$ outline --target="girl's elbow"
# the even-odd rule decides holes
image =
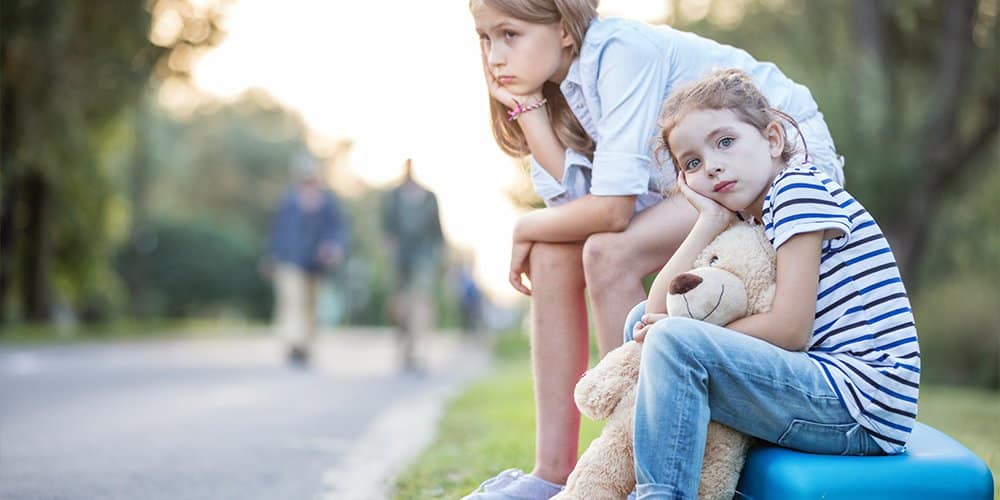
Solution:
[[[626,230],[630,224],[631,220],[631,212],[630,214],[623,216],[617,214],[610,216],[607,225],[607,232],[621,232]]]
[[[614,200],[616,201],[605,208],[604,212],[605,228],[607,232],[621,232],[628,228],[634,214],[634,202],[625,203],[621,200]]]
[[[588,195],[591,210],[589,215],[594,226],[595,232],[622,232],[630,225],[635,206],[635,195],[624,196],[616,195]]]
[[[783,347],[791,351],[804,351],[808,347],[811,336],[811,330],[796,329],[787,333],[785,337],[786,341]]]
[[[773,331],[776,339],[780,340],[779,346],[789,351],[801,351],[805,350],[812,338],[812,330],[814,325],[813,308],[808,309],[804,312],[797,309],[791,310],[776,305],[770,314],[770,324],[776,327]]]

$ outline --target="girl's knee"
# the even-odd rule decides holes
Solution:
[[[668,356],[683,356],[701,351],[701,347],[710,339],[702,327],[702,322],[690,318],[680,317],[668,317],[655,322],[646,334],[644,351],[649,350]]]
[[[667,372],[672,372],[689,364],[695,357],[690,355],[691,350],[688,345],[683,339],[685,332],[682,323],[668,317],[658,321],[650,327],[643,342],[642,355],[640,366],[640,377],[644,373],[648,376],[657,377]]]
[[[543,243],[539,242],[533,245],[529,257],[531,275],[537,279],[540,276],[549,276],[556,275],[561,276],[582,275],[582,266],[580,258],[580,245]]]
[[[625,273],[630,271],[631,254],[632,250],[631,245],[625,244],[623,233],[600,233],[589,236],[583,246],[582,255],[584,268],[589,276],[606,276],[620,278]]]

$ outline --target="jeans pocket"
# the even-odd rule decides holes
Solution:
[[[871,456],[884,455],[885,453],[878,444],[871,436],[868,431],[859,425],[857,429],[850,432],[851,436],[849,441],[850,447],[845,454],[864,456]]]
[[[793,419],[777,442],[780,446],[801,451],[823,454],[855,454],[859,451],[855,445],[858,441],[858,434],[863,435],[863,430],[858,423],[832,424],[814,422],[801,419]]]

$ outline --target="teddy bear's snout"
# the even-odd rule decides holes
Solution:
[[[682,295],[695,288],[702,283],[703,279],[699,276],[689,273],[683,273],[676,276],[671,282],[669,290],[669,293],[675,295]]]

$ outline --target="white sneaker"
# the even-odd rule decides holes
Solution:
[[[462,499],[465,500],[547,500],[562,491],[564,486],[553,483],[516,469],[508,469],[485,481],[474,491]]]

